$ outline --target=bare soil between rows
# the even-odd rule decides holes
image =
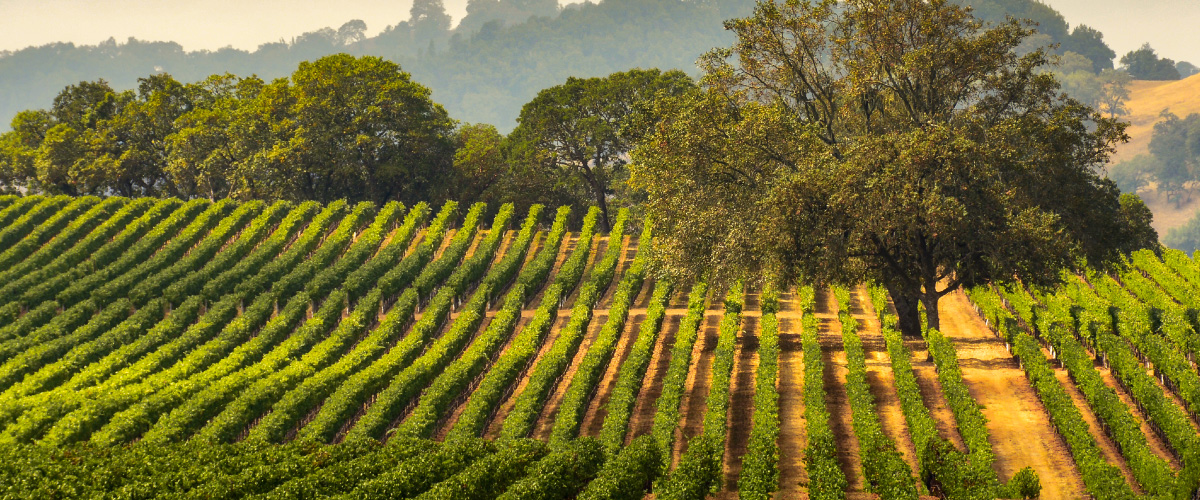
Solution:
[[[658,337],[654,352],[646,372],[641,390],[630,420],[629,430],[624,443],[629,444],[634,438],[651,433],[655,416],[657,412],[658,400],[662,393],[664,380],[672,358],[672,351],[680,331],[680,327],[684,316],[677,315],[664,318],[663,330]]]
[[[728,492],[736,491],[743,463],[743,457],[747,451],[749,439],[753,426],[755,387],[759,359],[758,355],[759,341],[758,334],[760,326],[758,317],[743,317],[736,340],[735,358],[731,380],[730,399],[726,425],[726,444],[723,463],[723,487]],[[746,305],[757,307],[757,301],[747,300]]]
[[[976,312],[961,290],[944,296],[939,303],[941,332],[953,342],[957,350],[964,379],[972,396],[982,405],[996,458],[994,467],[1001,481],[1007,481],[1021,468],[1030,466],[1038,473],[1042,487],[1041,499],[1048,500],[1081,498],[1086,495],[1080,475],[1064,442],[1050,422],[1049,417],[1024,373],[1000,339],[993,334]]]
[[[914,473],[914,484],[916,480],[915,475],[919,468],[915,446],[911,438],[897,392],[890,358],[878,318],[865,287],[860,286],[851,291],[851,313],[858,323],[858,333],[863,345],[865,355],[866,377],[884,433],[891,439]]]
[[[847,480],[848,491],[860,492],[864,490],[865,484],[861,471],[860,446],[853,431],[852,413],[846,388],[847,362],[841,335],[842,324],[837,315],[838,309],[835,297],[829,290],[819,288],[816,292],[816,304],[815,313],[818,323],[818,335],[822,353],[823,370],[827,409],[830,415],[829,423],[837,444],[837,459]]]
[[[702,432],[706,403],[711,381],[711,367],[718,339],[718,333],[721,316],[711,314],[706,316],[692,353],[691,359],[694,360],[688,375],[685,393],[681,407],[681,415],[683,420],[677,429],[672,457],[672,469],[677,465],[690,440]]]

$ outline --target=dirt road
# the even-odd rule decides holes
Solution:
[[[941,330],[956,346],[963,375],[972,396],[982,405],[991,435],[991,442],[996,456],[995,467],[1001,481],[1006,481],[1023,467],[1030,466],[1038,473],[1042,487],[1041,499],[1048,500],[1083,498],[1085,493],[1079,474],[1064,442],[1054,429],[1045,410],[1022,370],[1006,349],[1003,342],[990,331],[975,311],[963,292],[957,291],[943,297],[939,303]]]

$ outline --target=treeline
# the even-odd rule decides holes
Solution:
[[[116,91],[103,79],[67,86],[56,95],[49,109],[22,111],[13,121],[11,131],[0,135],[0,192],[99,195],[332,201],[338,199],[373,202],[439,200],[515,202],[523,208],[535,203],[600,207],[605,229],[609,224],[609,205],[630,206],[638,196],[625,188],[627,154],[652,117],[646,104],[661,94],[679,94],[695,86],[690,77],[679,71],[633,70],[598,78],[572,79],[544,90],[523,108],[516,130],[504,137],[494,126],[457,123],[431,96],[431,90],[415,81],[396,64],[377,57],[356,57],[340,54],[300,64],[290,77],[268,82],[254,76],[213,75],[199,83],[185,84],[164,73],[139,79],[138,90]]]
[[[138,78],[164,71],[182,82],[198,82],[212,74],[256,75],[265,80],[288,76],[299,63],[338,53],[377,56],[396,63],[434,91],[435,97],[454,117],[474,123],[491,123],[504,132],[511,130],[523,104],[544,88],[563,82],[569,76],[596,77],[636,67],[694,69],[694,61],[709,48],[727,45],[733,40],[724,30],[721,21],[750,12],[754,0],[723,0],[712,2],[673,0],[611,0],[560,7],[552,0],[473,0],[468,3],[468,15],[454,28],[440,0],[415,1],[408,20],[398,20],[375,37],[365,37],[366,25],[358,20],[262,45],[250,51],[229,48],[212,51],[187,51],[177,43],[111,39],[97,45],[53,44],[0,54],[0,123],[7,124],[16,113],[36,103],[47,103],[66,85],[103,78],[118,90],[135,89]]]
[[[0,180],[8,189],[75,195],[168,196],[185,198],[294,199],[331,200],[339,198],[375,200],[425,198],[445,191],[454,151],[455,125],[443,108],[430,100],[430,90],[412,81],[396,64],[379,59],[337,55],[302,64],[289,78],[266,82],[259,78],[215,75],[197,84],[182,84],[166,73],[139,79],[138,90],[118,92],[102,80],[68,86],[55,97],[49,110],[21,111],[0,143]]]
[[[685,1],[681,0],[606,0],[560,7],[552,0],[470,0],[465,18],[454,28],[440,0],[415,1],[408,20],[400,20],[375,37],[365,37],[367,27],[361,20],[300,35],[292,39],[263,44],[254,51],[227,49],[188,52],[176,43],[129,40],[123,44],[111,39],[98,45],[50,44],[0,55],[0,122],[6,123],[19,111],[50,100],[65,85],[104,78],[117,90],[136,89],[137,79],[156,72],[167,72],[182,82],[198,82],[212,74],[257,75],[266,80],[286,76],[300,63],[336,53],[378,56],[400,64],[418,80],[429,86],[453,117],[476,123],[491,123],[507,133],[521,108],[542,89],[561,82],[569,76],[592,77],[636,67],[674,68],[692,72],[695,59],[711,47],[726,46],[733,40],[721,21],[750,13],[754,0]],[[1071,27],[1057,11],[1035,0],[956,0],[974,7],[976,15],[988,22],[1002,22],[1007,14],[1037,22],[1042,44],[1060,44],[1055,53],[1075,52],[1089,59],[1094,74],[1112,67],[1115,55],[1098,32],[1084,26]]]

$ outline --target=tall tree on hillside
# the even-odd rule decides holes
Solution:
[[[452,19],[446,11],[442,0],[415,0],[410,10],[410,18],[408,23],[412,31],[413,42],[420,48],[427,44],[432,50],[438,42],[448,37]]]
[[[1187,61],[1180,61],[1176,63],[1176,69],[1180,74],[1181,78],[1187,78],[1196,74],[1200,73],[1200,68]]]
[[[569,78],[566,83],[543,90],[522,108],[517,127],[509,136],[509,157],[517,171],[512,175],[546,180],[551,184],[542,186],[542,192],[549,191],[583,204],[593,203],[601,209],[604,228],[610,228],[609,198],[614,192],[614,180],[621,178],[632,145],[655,119],[645,114],[649,102],[656,98],[680,94],[695,87],[690,77],[680,71],[632,70],[598,78]]]
[[[1098,110],[1107,115],[1111,120],[1129,114],[1126,103],[1130,97],[1129,85],[1133,79],[1126,71],[1111,69],[1106,69],[1100,73],[1099,78],[1102,84],[1098,106]]]
[[[782,3],[760,1],[752,17],[727,22],[738,42],[703,59],[702,90],[658,102],[659,124],[633,153],[633,183],[649,192],[648,210],[656,225],[656,248],[669,274],[711,275],[714,280],[754,279],[768,273],[817,282],[855,283],[865,279],[878,280],[890,290],[905,334],[920,334],[918,304],[924,304],[929,327],[939,327],[938,300],[955,289],[991,281],[1049,285],[1060,281],[1061,272],[1086,262],[1098,266],[1115,265],[1123,251],[1157,244],[1137,198],[1121,203],[1116,185],[1098,175],[1116,143],[1125,139],[1122,125],[1059,93],[1055,78],[1038,70],[1048,61],[1040,50],[1018,57],[1013,50],[1031,32],[1015,20],[985,28],[966,10],[944,0],[792,0]]]

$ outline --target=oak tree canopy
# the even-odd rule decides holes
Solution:
[[[647,210],[656,222],[656,244],[666,272],[682,275],[756,279],[766,274],[823,282],[879,281],[890,290],[905,334],[920,334],[919,303],[925,307],[929,327],[938,328],[937,300],[958,288],[992,281],[1048,285],[1059,281],[1063,270],[1116,265],[1123,252],[1157,244],[1148,211],[1136,197],[1121,198],[1115,184],[1099,175],[1115,145],[1126,139],[1124,125],[1063,94],[1053,76],[1043,71],[1049,56],[1041,50],[1018,56],[1015,50],[1034,30],[1017,20],[984,26],[968,9],[943,0],[760,1],[752,15],[725,23],[738,39],[732,47],[712,51],[700,61],[704,74],[699,90],[657,102],[659,123],[632,154],[633,183],[648,192]]]

